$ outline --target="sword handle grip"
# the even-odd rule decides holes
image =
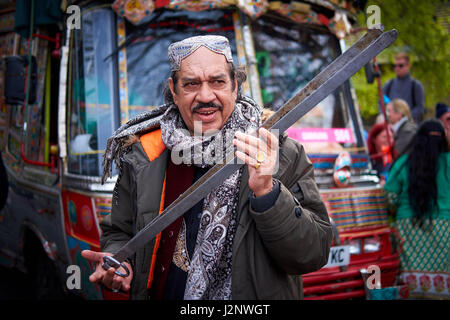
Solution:
[[[104,256],[103,259],[102,269],[107,270],[112,267],[115,269],[115,274],[117,275],[125,278],[129,276],[130,274],[130,272],[126,265],[124,263],[120,263],[119,261],[115,259],[111,256]],[[125,268],[124,269],[126,273],[123,273],[119,271],[118,270],[119,267]]]

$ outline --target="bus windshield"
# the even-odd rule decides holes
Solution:
[[[119,55],[119,66],[121,74],[126,74],[126,80],[121,83],[121,116],[122,123],[142,112],[164,103],[163,98],[163,91],[170,74],[170,68],[167,51],[170,44],[191,36],[210,34],[222,35],[229,39],[233,55],[236,60],[237,53],[235,41],[232,11],[212,10],[199,12],[181,11],[165,11],[154,21],[139,27],[126,22],[125,29],[125,35],[134,40]]]
[[[260,82],[262,99],[265,107],[277,110],[296,93],[301,89],[340,54],[339,43],[336,37],[325,29],[306,25],[295,24],[275,16],[266,16],[252,22],[252,30]],[[301,142],[309,153],[337,153],[347,148],[351,148],[362,144],[357,141],[359,127],[355,128],[348,109],[350,96],[343,85],[327,97],[288,130],[288,135]]]

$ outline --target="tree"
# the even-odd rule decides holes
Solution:
[[[399,32],[399,36],[392,46],[383,51],[376,59],[381,65],[382,76],[381,80],[383,85],[391,78],[395,76],[392,67],[394,56],[400,52],[406,52],[410,54],[412,60],[411,74],[421,81],[425,87],[426,99],[425,103],[426,111],[426,117],[433,117],[436,103],[440,101],[449,101],[450,83],[449,79],[450,65],[450,45],[449,34],[443,25],[442,21],[437,18],[438,11],[448,7],[447,1],[435,0],[424,1],[420,0],[368,0],[366,8],[371,5],[376,5],[380,7],[381,17],[381,23],[385,26],[385,30],[395,29]],[[367,85],[362,69],[352,79],[359,102],[363,119],[367,122],[371,122],[374,115],[378,114],[378,96],[376,82]],[[361,26],[366,26],[367,15],[361,12],[358,16],[358,21]],[[449,17],[444,15],[443,19],[448,23]]]

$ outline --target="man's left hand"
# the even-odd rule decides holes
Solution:
[[[248,165],[249,169],[249,187],[257,197],[263,196],[272,190],[273,186],[273,181],[272,176],[278,164],[278,138],[273,134],[264,128],[260,128],[258,132],[260,137],[240,132],[236,132],[233,142],[237,149],[235,153],[237,157]]]

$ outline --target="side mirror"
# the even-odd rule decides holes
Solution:
[[[375,72],[374,71],[373,64],[370,62],[368,62],[364,67],[365,74],[367,83],[371,84],[372,83],[373,83],[376,76]]]

